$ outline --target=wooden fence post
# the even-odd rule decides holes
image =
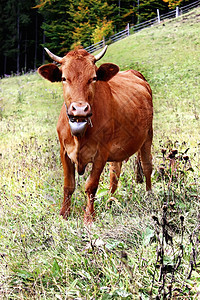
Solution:
[[[105,37],[103,35],[103,47],[105,47]]]
[[[130,34],[130,27],[128,22],[126,29],[127,27],[127,36],[131,35]]]
[[[158,23],[160,23],[160,16],[159,9],[157,9],[157,15]]]
[[[179,7],[177,5],[176,10],[176,19],[179,15]]]

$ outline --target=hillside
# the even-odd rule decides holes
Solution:
[[[152,178],[154,193],[147,195],[144,186],[135,184],[134,157],[124,164],[120,179],[120,183],[111,207],[109,209],[108,176],[107,167],[102,175],[95,204],[96,214],[96,221],[90,229],[83,225],[83,213],[82,208],[85,204],[84,186],[87,175],[76,177],[76,190],[73,197],[72,214],[68,221],[64,221],[59,215],[60,204],[62,200],[63,177],[59,154],[59,147],[56,129],[56,125],[61,106],[63,102],[62,88],[59,83],[52,84],[44,80],[34,73],[6,78],[0,80],[0,125],[1,129],[0,144],[0,265],[0,298],[5,299],[166,299],[198,299],[200,292],[199,238],[200,234],[199,215],[200,197],[199,193],[200,163],[200,98],[200,71],[199,67],[200,55],[200,22],[200,7],[181,17],[144,30],[110,46],[104,58],[98,63],[111,62],[118,64],[121,70],[132,68],[142,72],[152,87],[154,100],[154,135],[153,154],[154,170]]]

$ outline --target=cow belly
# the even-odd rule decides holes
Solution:
[[[122,161],[128,158],[139,150],[145,141],[146,139],[147,134],[142,135],[144,136],[139,136],[136,138],[135,138],[131,136],[127,137],[122,137],[122,138],[118,140],[114,140],[111,147],[110,152],[108,159],[108,161]]]

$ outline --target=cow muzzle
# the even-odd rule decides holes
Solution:
[[[84,134],[89,124],[92,128],[92,123],[90,118],[92,115],[92,113],[90,105],[88,103],[78,102],[79,103],[72,102],[67,110],[67,107],[66,107],[69,120],[69,123],[72,135],[78,137],[82,137]]]

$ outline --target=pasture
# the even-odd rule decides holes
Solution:
[[[199,7],[184,16],[144,30],[110,46],[105,56],[99,63],[110,62],[118,64],[121,70],[132,68],[142,72],[150,84],[153,91],[154,111],[153,172],[152,177],[153,193],[147,196],[144,185],[135,184],[134,156],[123,165],[119,185],[111,205],[108,191],[109,181],[107,167],[102,174],[95,201],[96,221],[91,227],[84,227],[82,208],[85,204],[84,186],[87,175],[81,176],[76,175],[76,187],[72,203],[72,214],[66,222],[58,215],[63,195],[63,178],[56,127],[57,121],[63,101],[61,83],[51,84],[34,73],[0,79],[0,122],[1,126],[0,145],[0,293],[0,299],[152,299],[198,299],[200,295],[200,269],[199,250],[200,228],[199,208],[200,204],[200,84],[199,78],[200,44]]]

